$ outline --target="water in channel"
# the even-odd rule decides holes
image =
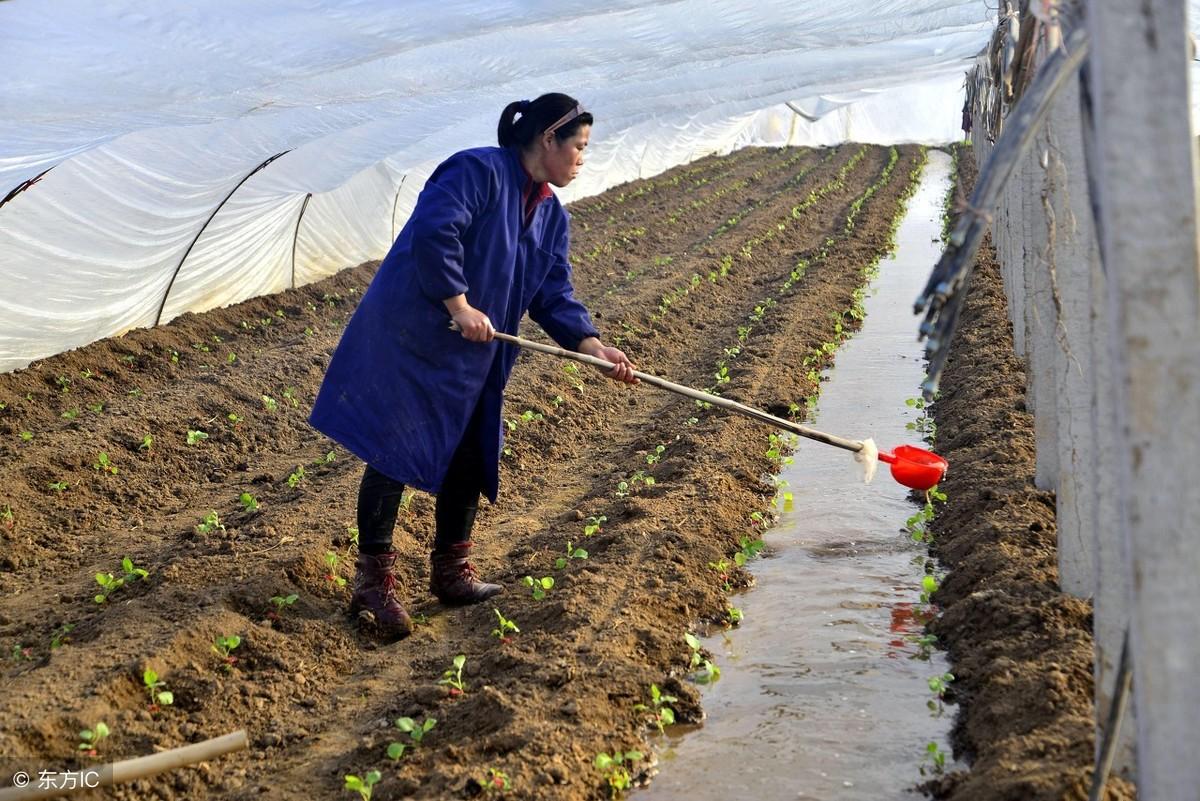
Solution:
[[[703,640],[723,672],[718,682],[702,690],[707,719],[701,728],[672,727],[660,747],[660,771],[649,787],[632,794],[639,801],[658,799],[788,801],[879,801],[920,798],[911,788],[924,779],[919,772],[929,741],[946,751],[952,708],[939,717],[930,714],[928,679],[949,670],[942,653],[918,659],[922,625],[912,618],[919,599],[925,552],[902,528],[917,508],[883,466],[872,484],[864,486],[848,452],[802,439],[782,475],[795,500],[765,537],[773,556],[750,562],[757,587],[730,600],[746,614],[741,627]],[[950,158],[934,149],[899,229],[895,255],[884,260],[867,296],[864,327],[840,348],[811,425],[848,438],[873,437],[882,449],[903,443],[921,444],[919,435],[905,428],[919,413],[904,403],[916,395],[925,370],[911,305],[939,255],[942,206],[950,178]]]

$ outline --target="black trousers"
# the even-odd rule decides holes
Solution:
[[[478,443],[479,413],[477,408],[455,453],[441,488],[436,497],[434,553],[445,553],[453,545],[468,541],[474,524],[483,487],[485,471]],[[405,486],[367,465],[361,481],[358,496],[357,519],[359,531],[359,549],[361,553],[375,555],[392,550],[392,537]]]

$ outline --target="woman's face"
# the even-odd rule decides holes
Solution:
[[[567,186],[578,174],[584,163],[584,152],[587,146],[590,133],[590,125],[581,125],[571,138],[560,140],[551,133],[549,141],[543,140],[544,152],[543,166],[547,176],[546,181],[560,188]]]

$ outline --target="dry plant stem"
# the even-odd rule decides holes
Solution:
[[[136,780],[181,767],[201,762],[248,747],[248,738],[245,730],[238,730],[229,734],[197,743],[142,757],[126,760],[96,769],[99,780],[95,787],[103,787]],[[28,787],[0,789],[0,801],[29,801],[67,796],[76,792],[91,789],[87,786],[70,790],[39,787],[35,780]]]

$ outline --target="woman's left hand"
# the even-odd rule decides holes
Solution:
[[[639,379],[634,375],[635,367],[624,352],[617,347],[605,346],[596,339],[592,338],[582,344],[579,351],[614,364],[614,368],[605,372],[604,375],[614,380],[630,384],[639,383]]]

